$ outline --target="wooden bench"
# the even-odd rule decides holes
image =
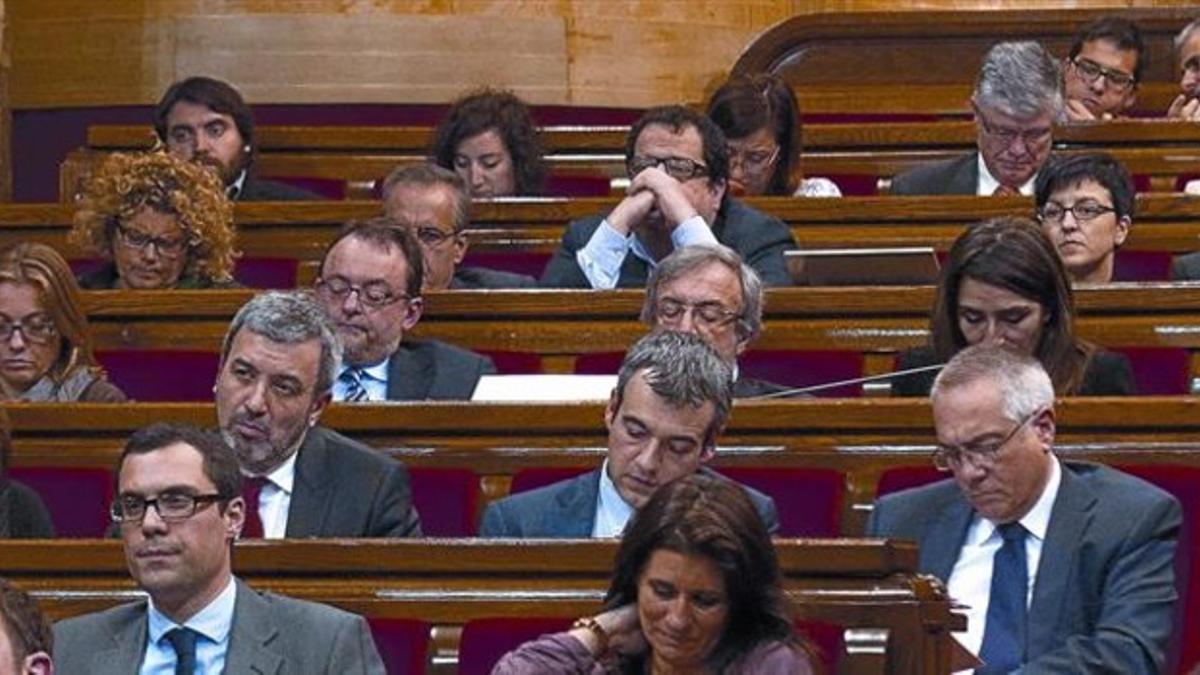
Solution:
[[[475,541],[388,541],[316,540],[241,542],[235,550],[235,572],[253,586],[340,607],[373,618],[414,618],[433,624],[430,636],[436,656],[453,663],[462,626],[478,618],[543,616],[574,617],[598,611],[609,582],[615,545],[611,542],[525,542],[520,545]],[[840,672],[858,674],[946,673],[949,665],[949,631],[964,626],[962,616],[954,615],[940,583],[916,574],[917,554],[912,544],[871,540],[858,541],[780,540],[776,542],[789,599],[798,618],[833,623],[846,629],[847,652],[841,656]],[[117,541],[0,541],[0,574],[32,593],[51,617],[62,618],[108,607],[138,597]],[[452,666],[427,672],[456,672]]]

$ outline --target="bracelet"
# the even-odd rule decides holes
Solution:
[[[609,635],[593,615],[577,619],[571,626],[571,629],[586,629],[592,632],[597,639],[599,643],[598,655],[603,655],[608,651]]]

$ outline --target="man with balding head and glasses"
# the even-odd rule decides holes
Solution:
[[[625,198],[610,212],[569,223],[558,248],[539,281],[543,287],[604,289],[645,286],[651,270],[673,251],[684,246],[721,243],[736,251],[767,285],[791,284],[782,252],[796,247],[789,228],[778,219],[759,212],[726,195],[729,161],[725,138],[720,129],[704,115],[681,105],[649,109],[632,127],[626,142],[626,164],[631,183]]]
[[[717,475],[705,466],[715,456],[717,439],[727,422],[732,405],[732,374],[728,363],[701,336],[673,331],[657,331],[640,339],[626,354],[603,417],[608,434],[606,459],[601,467],[583,475],[491,502],[484,515],[479,536],[518,538],[618,538],[635,511],[643,506],[660,486],[680,477],[698,472]],[[771,534],[779,530],[778,514],[773,499],[748,487],[744,488]]]
[[[640,318],[654,330],[668,330],[692,333],[704,339],[731,368],[735,379],[734,396],[739,398],[760,396],[785,391],[785,387],[758,379],[741,377],[737,359],[762,331],[763,287],[757,273],[743,262],[735,252],[719,244],[708,246],[690,246],[679,249],[661,261],[651,274]]]
[[[461,265],[468,249],[468,239],[465,231],[469,223],[471,199],[463,180],[457,173],[431,163],[401,166],[388,175],[383,184],[383,209],[386,216],[409,230],[420,244],[424,265],[423,291],[471,289],[537,288],[537,280],[530,276],[505,271]]]
[[[987,53],[980,68],[971,101],[977,128],[977,151],[958,158],[917,167],[894,177],[890,193],[897,195],[961,195],[997,196],[1032,195],[1036,176],[1051,154],[1053,125],[1062,118],[1064,103],[1063,83],[1057,63],[1041,45],[1035,42],[1002,42],[992,47]]]
[[[272,292],[257,295],[237,312],[223,341],[219,371],[214,389],[218,422],[222,435],[233,449],[245,475],[246,525],[243,536],[272,538],[329,537],[420,537],[420,521],[412,503],[408,472],[401,463],[317,423],[332,398],[333,381],[340,368],[342,347],[333,324],[315,299],[306,291]]]
[[[955,637],[987,664],[975,673],[1122,673],[1151,675],[1164,672],[1176,603],[1174,556],[1181,523],[1180,505],[1172,496],[1144,481],[1102,465],[1060,459],[1053,453],[1056,427],[1054,390],[1049,377],[1037,359],[998,347],[980,345],[961,350],[937,376],[930,395],[938,445],[932,462],[953,479],[880,497],[867,524],[867,536],[910,539],[919,543],[919,571],[945,580],[951,598],[966,609],[967,629]]]
[[[330,245],[322,261],[315,285],[316,295],[333,321],[344,348],[344,362],[333,388],[333,400],[343,402],[434,400],[469,400],[482,375],[496,373],[491,359],[437,340],[406,338],[423,314],[422,282],[424,271],[423,252],[410,230],[385,217],[347,224]]]
[[[147,597],[128,604],[58,622],[54,627],[54,658],[62,674],[127,675],[134,673],[205,675],[224,673],[347,673],[384,675],[384,668],[364,618],[334,608],[252,589],[232,573],[233,543],[246,524],[247,508],[243,499],[240,463],[218,434],[186,425],[160,423],[135,432],[127,442],[116,467],[116,497],[109,512],[119,526],[129,573]]]

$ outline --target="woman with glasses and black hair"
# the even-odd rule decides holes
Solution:
[[[941,271],[930,323],[931,346],[909,350],[900,355],[898,369],[905,370],[944,363],[966,346],[980,344],[1000,345],[1037,357],[1049,374],[1057,395],[1129,395],[1135,393],[1131,366],[1126,357],[1108,351],[1078,338],[1074,332],[1074,305],[1070,281],[1056,249],[1037,224],[1026,218],[1000,217],[969,226],[954,242]],[[903,396],[928,396],[937,370],[895,378],[892,387],[893,394]]]
[[[127,399],[122,392],[106,380],[93,355],[87,320],[81,305],[78,287],[65,260],[51,247],[35,243],[19,243],[0,252],[0,401],[9,400],[65,402],[73,401],[98,402],[120,402]]]
[[[1116,251],[1127,239],[1135,207],[1135,191],[1131,177],[1123,166],[1109,155],[1101,153],[1051,157],[1036,179],[1035,190],[1037,217],[1074,282],[1105,283],[1112,281]]]
[[[106,259],[104,266],[79,278],[80,285],[87,289],[169,289],[226,288],[238,285],[231,278],[236,255],[233,210],[216,170],[206,165],[183,160],[163,152],[126,154],[116,153],[108,157],[91,176],[74,217],[71,242]]]
[[[731,78],[712,95],[706,113],[726,135],[729,158],[729,188],[735,196],[778,196],[841,197],[837,185],[825,178],[803,178],[800,172],[802,129],[798,106],[792,89],[778,76],[767,74]]]

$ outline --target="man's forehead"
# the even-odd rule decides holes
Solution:
[[[142,453],[136,453],[126,456],[120,468],[120,488],[122,492],[134,490],[145,491],[149,489],[159,492],[169,490],[191,490],[197,492],[208,492],[216,488],[203,470],[203,456],[199,450],[185,442],[179,441]]]
[[[740,299],[742,289],[739,275],[727,266],[717,261],[692,268],[663,283],[660,289],[662,295],[686,299],[707,300]]]
[[[684,156],[697,160],[701,159],[703,152],[703,141],[697,128],[690,124],[685,124],[676,131],[669,125],[653,123],[643,128],[639,134],[635,146],[635,154],[644,154],[651,152],[658,154],[665,150],[669,150],[664,155]]]
[[[351,234],[340,241],[331,249],[322,266],[323,276],[342,276],[353,281],[369,282],[374,281],[403,284],[407,274],[407,261],[403,251],[397,243],[371,240]]]
[[[453,226],[454,216],[454,193],[449,187],[439,184],[433,185],[402,185],[394,187],[388,197],[388,216],[404,225],[419,225],[431,222],[441,225]]]
[[[1031,114],[1019,114],[998,106],[989,106],[985,104],[977,104],[978,109],[987,119],[989,124],[1018,128],[1042,128],[1052,126],[1053,122],[1053,113],[1048,109]]]
[[[167,116],[170,126],[196,124],[204,124],[216,120],[223,120],[233,123],[232,115],[217,112],[204,104],[184,100],[176,102],[171,108]]]
[[[315,380],[317,365],[320,355],[321,346],[320,339],[316,337],[296,342],[279,342],[245,327],[235,338],[231,350],[230,361],[246,363],[267,374],[290,376],[307,381]]]

